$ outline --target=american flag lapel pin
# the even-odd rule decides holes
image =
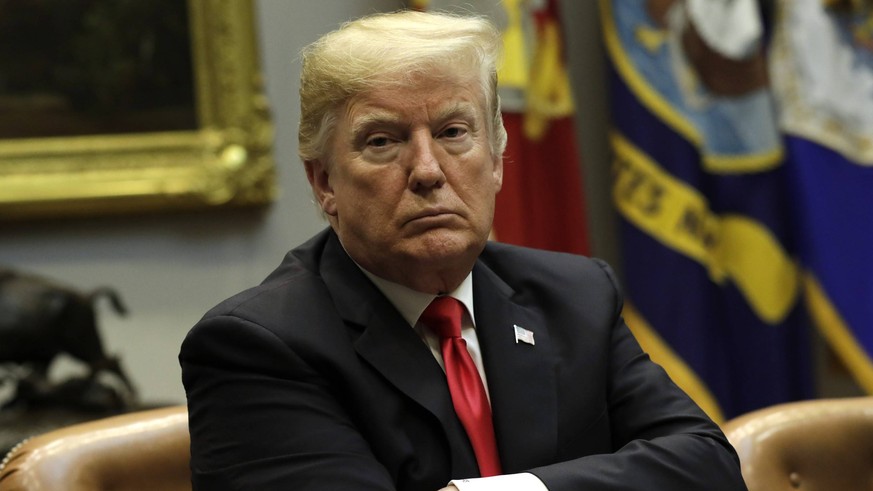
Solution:
[[[516,343],[522,342],[531,345],[535,345],[534,334],[533,332],[523,328],[523,327],[517,325],[513,325],[515,334]]]

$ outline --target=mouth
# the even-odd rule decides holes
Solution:
[[[453,219],[458,216],[458,214],[450,210],[443,208],[429,208],[415,214],[405,222],[406,224],[419,223],[425,224],[430,223],[437,224],[442,221]]]

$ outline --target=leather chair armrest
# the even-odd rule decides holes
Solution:
[[[191,491],[189,463],[190,459],[187,406],[175,406],[126,414],[66,427],[34,437],[15,447],[6,458],[0,472],[0,491],[46,490],[94,491],[105,490],[133,490]]]

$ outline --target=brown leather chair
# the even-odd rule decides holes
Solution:
[[[776,491],[801,489],[805,491],[849,491],[873,489],[873,397],[813,400],[778,405],[752,412],[729,421],[723,425],[723,430],[739,454],[744,478],[750,491]]]
[[[0,491],[97,491],[106,490],[131,491],[191,491],[189,463],[190,458],[187,407],[182,405],[127,414],[61,428],[30,439],[15,447],[0,465]]]

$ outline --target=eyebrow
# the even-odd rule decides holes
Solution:
[[[352,135],[359,135],[369,128],[375,126],[380,126],[384,125],[396,127],[405,126],[400,117],[392,112],[379,109],[374,109],[356,118],[350,128]],[[461,117],[472,122],[474,128],[478,128],[479,120],[475,104],[464,101],[462,102],[457,102],[449,106],[439,108],[433,119],[435,121],[442,121],[450,119],[454,117]]]
[[[351,127],[351,135],[358,135],[362,133],[368,128],[375,126],[380,126],[384,125],[393,126],[401,126],[400,118],[392,112],[379,110],[374,110],[355,118]]]
[[[457,102],[449,107],[440,108],[436,114],[435,121],[443,121],[457,117],[458,117],[468,120],[472,125],[474,129],[478,128],[480,121],[479,114],[476,110],[476,105],[472,103],[464,101],[465,102]]]

